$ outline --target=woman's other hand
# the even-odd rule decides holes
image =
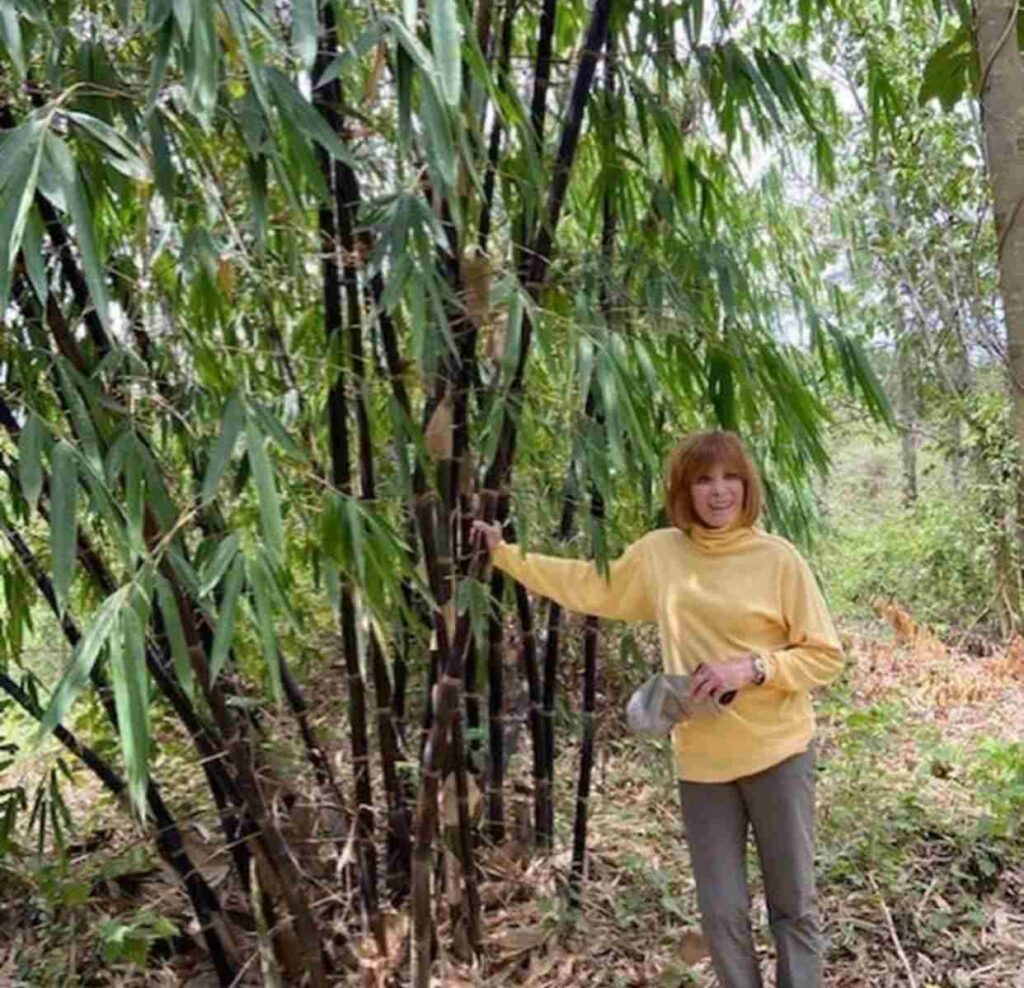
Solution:
[[[488,523],[478,519],[472,521],[472,534],[475,544],[484,543],[489,553],[493,551],[503,539],[500,525],[493,523]]]
[[[724,694],[732,693],[752,683],[754,674],[752,655],[746,654],[722,663],[703,663],[694,673],[691,680],[691,691],[690,696],[693,701],[708,699],[720,700]]]

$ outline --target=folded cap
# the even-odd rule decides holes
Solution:
[[[711,699],[695,702],[690,698],[691,678],[690,674],[667,674],[659,673],[650,677],[631,695],[626,708],[627,726],[634,732],[644,734],[665,735],[681,720],[701,716],[713,716],[721,712],[720,707],[731,702],[735,695],[731,692],[725,694],[717,701]]]

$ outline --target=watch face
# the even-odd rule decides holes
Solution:
[[[766,678],[766,667],[763,658],[758,656],[754,658],[753,662],[754,678],[754,682],[757,686],[763,684]]]

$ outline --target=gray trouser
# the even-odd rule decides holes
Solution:
[[[821,942],[814,876],[814,753],[810,750],[790,758],[762,772],[727,783],[679,782],[680,797],[705,938],[710,948],[714,969],[722,988],[760,988],[762,983],[751,935],[746,867],[747,824],[752,826],[762,870],[770,924],[777,948],[777,988],[818,988],[821,982]]]

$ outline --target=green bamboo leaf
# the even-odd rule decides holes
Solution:
[[[257,401],[249,401],[248,406],[249,412],[253,415],[263,433],[277,443],[280,449],[290,457],[301,463],[310,463],[310,458],[306,449],[296,441],[277,417],[265,406]]]
[[[33,289],[42,306],[46,306],[48,291],[48,278],[46,266],[46,256],[43,246],[43,225],[37,208],[33,206],[29,211],[24,229],[22,248],[22,254]]]
[[[947,113],[970,91],[970,62],[976,56],[971,38],[967,28],[961,28],[951,39],[933,52],[926,63],[918,96],[919,102],[923,105],[933,98],[937,99]]]
[[[450,121],[442,103],[435,95],[432,88],[428,86],[421,89],[421,111],[427,148],[427,154],[433,175],[443,187],[450,189],[454,186],[456,179],[456,150],[451,131]]]
[[[18,465],[19,479],[23,495],[30,506],[36,506],[42,487],[42,454],[46,435],[43,423],[35,413],[30,413],[19,437],[18,451],[19,455]]]
[[[141,451],[137,448],[138,444],[133,435],[125,463],[125,501],[126,505],[128,540],[131,551],[137,556],[145,555],[146,549],[144,534],[145,492],[145,479]]]
[[[145,25],[147,32],[154,32],[160,29],[172,14],[172,0],[147,0],[146,10]]]
[[[280,572],[273,567],[269,562],[265,560],[267,573],[269,578],[267,584],[273,604],[277,611],[285,617],[293,631],[297,634],[302,634],[302,626],[292,601],[282,588],[280,580]]]
[[[246,561],[246,566],[249,584],[252,589],[257,625],[272,695],[278,705],[282,703],[283,695],[280,661],[274,626],[270,584],[273,579],[267,563],[261,554]]]
[[[178,25],[180,33],[183,38],[188,38],[191,30],[193,11],[193,0],[172,0],[171,4],[174,17]]]
[[[238,600],[245,572],[244,559],[239,553],[235,558],[224,582],[224,590],[221,598],[219,619],[215,630],[210,661],[210,677],[215,681],[225,663],[232,645]]]
[[[432,47],[442,97],[449,106],[454,107],[458,106],[460,100],[462,71],[461,56],[461,31],[456,0],[428,0],[428,12]]]
[[[127,604],[131,586],[127,585],[109,596],[100,606],[75,649],[70,662],[52,695],[48,706],[41,719],[35,742],[39,742],[51,733],[56,726],[62,723],[78,694],[85,685],[101,649],[105,646],[116,624],[119,613]]]
[[[169,644],[173,665],[179,682],[190,698],[194,697],[194,678],[183,627],[176,597],[169,581],[157,573],[156,580],[157,601],[163,621],[164,630]]]
[[[221,431],[210,455],[200,495],[201,503],[208,503],[213,496],[229,464],[244,422],[244,409],[238,396],[233,396],[225,407]]]
[[[318,24],[317,19],[317,0],[292,0],[291,9],[291,38],[292,46],[301,65],[307,71],[312,71],[316,57]]]
[[[120,609],[120,637],[110,650],[110,666],[119,733],[131,800],[140,816],[145,816],[145,797],[148,779],[149,734],[149,680],[145,657],[145,640],[144,627],[136,608],[130,605]]]
[[[174,21],[168,15],[157,27],[158,34],[155,44],[155,49],[151,64],[147,86],[147,97],[144,115],[148,118],[156,108],[172,51],[175,34],[174,27]],[[170,1],[166,0],[167,14],[170,15]]]
[[[186,90],[201,121],[206,125],[211,119],[216,105],[217,91],[218,48],[215,21],[215,5],[207,2],[193,4],[190,43],[184,47],[185,54]]]
[[[392,16],[388,15],[381,19],[390,29],[399,45],[404,49],[416,64],[431,87],[436,86],[437,78],[434,58],[411,30],[400,20]]]
[[[62,356],[55,359],[59,389],[65,403],[78,441],[86,462],[99,478],[103,476],[104,470],[99,450],[98,438],[90,412],[79,386],[84,385],[88,389],[88,381],[67,361]]]
[[[104,156],[111,165],[129,177],[146,182],[151,180],[150,170],[140,154],[125,137],[107,123],[89,114],[73,111],[66,111],[66,116],[83,130],[103,149],[110,153]]]
[[[0,239],[0,313],[6,308],[10,287],[10,275],[20,248],[30,209],[36,194],[43,154],[44,132],[40,120],[33,118],[7,134],[0,149],[0,228],[7,232]]]
[[[279,564],[283,558],[283,528],[280,502],[269,457],[266,450],[264,437],[257,429],[253,418],[249,418],[246,425],[247,452],[257,490],[261,520],[261,528],[265,545],[272,558]]]
[[[351,556],[350,532],[345,519],[346,499],[340,494],[331,492],[328,496],[320,517],[320,544],[328,557],[341,571],[349,570]]]
[[[213,555],[200,571],[200,596],[205,597],[218,585],[228,567],[233,561],[240,547],[240,536],[236,533],[232,533],[221,541]]]
[[[75,453],[63,440],[55,445],[52,455],[52,478],[50,503],[50,536],[52,556],[52,582],[54,591],[62,611],[74,576],[77,542],[77,523],[76,508],[78,485],[77,457]]]
[[[10,58],[16,70],[19,81],[24,80],[26,72],[26,67],[20,25],[17,11],[13,0],[0,0],[0,42]]]
[[[346,163],[351,167],[357,167],[357,162],[349,149],[327,123],[323,116],[304,97],[289,77],[273,66],[265,66],[264,73],[270,90],[273,95],[279,114],[296,125],[309,139],[314,141],[333,157]]]
[[[345,523],[350,533],[350,542],[352,553],[352,563],[357,581],[361,584],[366,582],[367,567],[366,544],[366,536],[363,517],[358,503],[354,498],[346,497],[343,502]]]
[[[172,544],[167,551],[167,556],[179,582],[183,588],[185,593],[192,596],[199,596],[199,575],[177,545]]]
[[[172,202],[174,195],[175,171],[172,160],[168,141],[162,118],[159,113],[154,113],[149,118],[148,126],[150,147],[153,161],[153,168],[156,187],[160,194],[168,204]]]
[[[75,160],[66,143],[51,132],[47,132],[44,142],[46,155],[53,166],[60,182],[66,206],[74,223],[76,240],[82,258],[86,281],[93,304],[103,325],[110,331],[108,306],[105,282],[105,271],[96,246],[91,208]]]
[[[377,47],[387,30],[388,26],[386,19],[381,18],[369,25],[354,43],[347,45],[344,51],[333,58],[316,81],[313,88],[318,89],[339,77],[344,68],[351,63],[356,63]]]

